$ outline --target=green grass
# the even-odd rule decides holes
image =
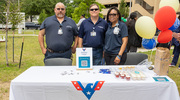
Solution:
[[[44,57],[41,51],[40,46],[39,46],[37,37],[31,36],[33,37],[24,37],[24,46],[23,51],[21,64],[21,68],[19,70],[19,63],[21,50],[22,42],[22,37],[15,37],[14,42],[15,40],[14,47],[15,47],[14,54],[14,61],[13,63],[12,50],[12,38],[10,35],[8,38],[8,55],[9,67],[6,67],[6,63],[5,48],[5,42],[1,43],[0,44],[0,55],[1,53],[0,62],[0,81],[6,82],[11,80],[24,71],[28,68],[32,66],[42,66],[44,65],[43,60]]]
[[[42,53],[39,45],[37,36],[25,36],[24,39],[24,45],[22,59],[21,63],[21,67],[19,70],[19,62],[21,49],[22,43],[22,38],[24,37],[16,36],[15,39],[15,53],[14,58],[15,56],[15,62],[13,62],[12,57],[12,36],[9,36],[8,39],[8,55],[9,67],[6,66],[5,46],[5,42],[1,42],[0,45],[0,56],[1,54],[0,61],[0,82],[9,82],[27,69],[32,66],[44,66],[43,59],[44,59],[44,55]],[[179,93],[180,91],[180,70],[178,70],[178,66],[174,67],[169,68],[169,74],[168,76],[175,81],[178,87]],[[151,51],[147,51],[149,52],[144,52],[142,53],[148,54],[149,60],[150,58],[154,65],[155,54],[157,52],[153,51],[152,54],[152,58],[151,55]],[[75,55],[73,55],[73,65],[75,65]],[[25,34],[34,34],[30,31],[24,33]],[[0,34],[5,34],[5,33],[0,30]],[[179,60],[177,65],[180,64],[180,58]],[[170,51],[172,55],[172,50],[170,50]],[[12,34],[10,31],[9,34]],[[17,32],[14,34],[18,34]],[[37,30],[36,35],[38,32]],[[170,62],[172,59],[171,57],[171,59]]]

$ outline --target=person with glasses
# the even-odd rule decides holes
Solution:
[[[60,2],[56,4],[54,9],[55,15],[49,17],[45,19],[41,25],[40,30],[38,37],[39,42],[42,52],[45,56],[44,62],[46,59],[53,58],[66,58],[70,59],[73,52],[74,54],[77,46],[78,38],[78,29],[75,22],[71,19],[69,18],[65,15],[66,11],[65,5],[62,3]],[[47,47],[45,49],[44,40],[44,35],[46,38],[46,43]],[[74,40],[74,44],[72,47],[73,42]]]
[[[127,56],[127,52],[126,47],[128,40],[128,30],[126,24],[123,22],[121,22],[121,15],[119,11],[116,7],[111,7],[113,8],[110,8],[107,14],[107,21],[109,25],[109,26],[106,32],[105,39],[104,55],[105,59],[106,65],[123,65],[125,63]]]
[[[99,11],[99,6],[97,4],[94,4],[90,5],[89,11],[90,15],[90,16],[91,17],[83,21],[80,27],[79,32],[79,39],[78,46],[81,47],[92,47],[93,49],[93,65],[100,65],[102,60],[103,52],[104,41],[105,37],[105,33],[107,29],[108,25],[106,21],[103,19],[99,17],[100,9]]]

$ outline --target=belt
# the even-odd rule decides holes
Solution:
[[[52,53],[63,53],[69,50],[69,49],[61,51],[55,51],[51,49],[47,48],[48,51]]]

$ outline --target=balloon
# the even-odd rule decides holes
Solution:
[[[176,29],[180,26],[180,22],[178,18],[176,18],[175,22],[169,29],[169,30],[173,30],[172,31]]]
[[[154,20],[158,29],[162,31],[164,31],[170,28],[174,23],[176,19],[176,13],[174,9],[172,7],[168,6],[165,6],[161,8],[156,12]]]
[[[153,38],[154,34],[155,36],[156,29],[156,25],[153,19],[147,16],[142,16],[138,18],[135,24],[135,29],[138,35],[144,38],[149,39]]]
[[[170,6],[171,7],[177,12],[179,7],[179,0],[161,0],[159,4],[159,8],[166,6]]]
[[[143,39],[142,42],[142,46],[146,49],[153,49],[156,45],[156,41],[153,37],[152,39]]]
[[[160,32],[160,33],[157,40],[158,40],[159,43],[167,43],[172,40],[172,34],[173,34],[171,30],[168,30],[164,31]]]

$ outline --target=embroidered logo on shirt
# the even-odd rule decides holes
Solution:
[[[72,28],[72,26],[66,26],[66,28]]]
[[[101,26],[98,26],[98,27],[103,29],[105,27]]]

